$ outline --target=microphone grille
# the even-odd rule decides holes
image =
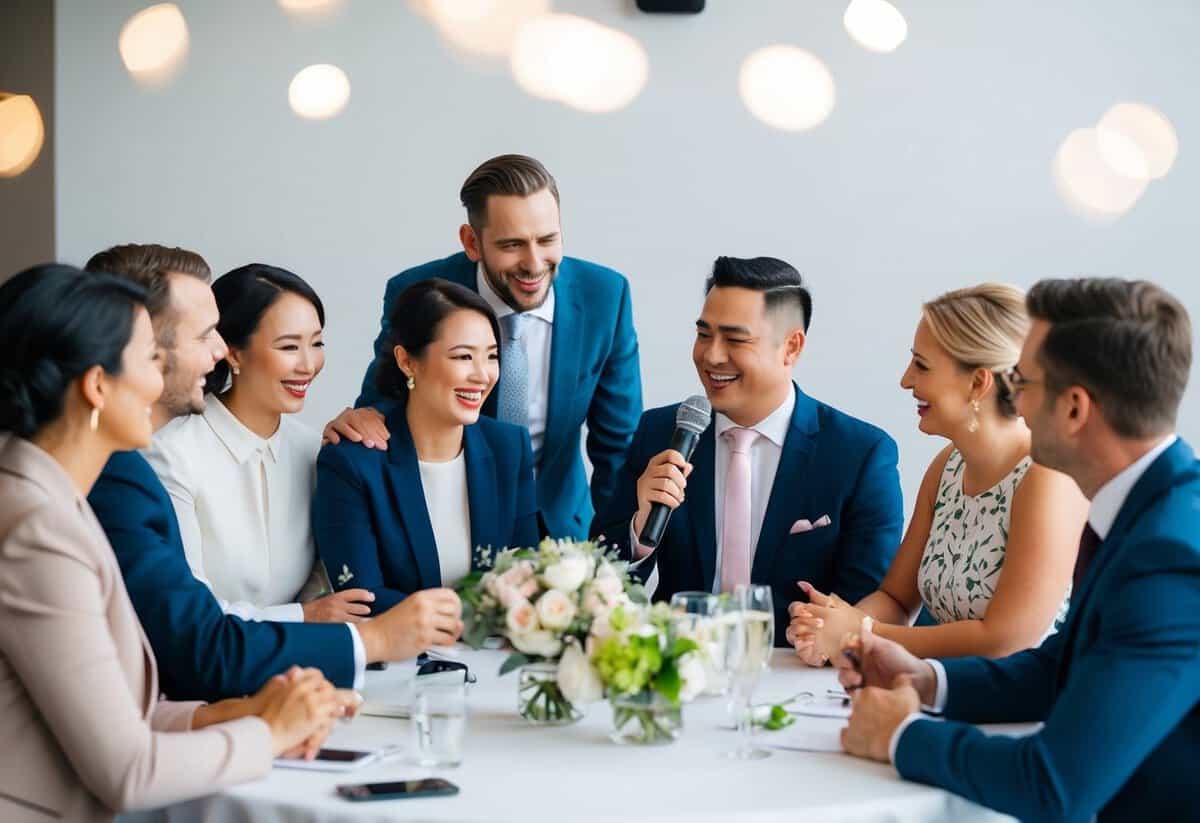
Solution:
[[[695,395],[685,399],[678,408],[676,416],[676,427],[685,429],[698,434],[706,430],[710,424],[711,412],[711,404],[704,395]]]

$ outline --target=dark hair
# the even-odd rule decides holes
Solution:
[[[481,296],[467,288],[440,278],[435,278],[411,284],[398,296],[389,319],[389,333],[387,348],[380,353],[376,377],[377,388],[385,397],[406,401],[408,393],[406,377],[396,361],[392,351],[397,346],[403,346],[411,356],[420,357],[426,348],[436,337],[442,321],[449,315],[458,310],[476,311],[485,317],[491,326],[498,345],[501,340],[499,323],[493,310]]]
[[[486,222],[487,199],[490,195],[499,195],[527,197],[548,188],[558,204],[559,194],[555,179],[539,161],[527,156],[515,154],[506,154],[487,160],[470,174],[460,190],[460,199],[467,212],[469,224],[479,232]]]
[[[45,264],[22,271],[0,286],[0,429],[28,439],[62,414],[69,385],[96,364],[112,376],[122,372],[122,355],[131,338],[136,307],[147,305],[147,295],[142,288],[116,277],[87,274],[69,265]]]
[[[217,331],[229,348],[244,349],[257,329],[264,314],[284,293],[292,293],[310,302],[316,310],[321,327],[325,326],[325,315],[322,301],[309,284],[297,275],[284,269],[260,263],[253,263],[236,268],[218,278],[212,287],[219,314]],[[230,374],[230,364],[223,358],[206,377],[205,392],[216,394],[224,390]]]
[[[723,256],[715,260],[711,275],[705,283],[705,294],[715,287],[738,287],[763,292],[766,310],[789,309],[797,310],[801,318],[804,331],[808,331],[812,315],[812,298],[804,283],[801,275],[794,267],[782,260],[770,257],[760,257],[745,259]]]
[[[142,287],[147,293],[146,305],[155,329],[159,345],[170,350],[174,345],[174,326],[170,312],[169,276],[173,273],[189,275],[207,282],[211,279],[211,271],[206,261],[197,253],[178,247],[167,247],[156,244],[125,244],[111,247],[92,256],[84,267],[86,271],[116,275],[131,281]]]
[[[1123,438],[1144,439],[1172,431],[1191,367],[1191,324],[1186,310],[1178,300],[1152,282],[1115,279],[1086,278],[1043,280],[1034,285],[1027,295],[1028,314],[1051,325],[1037,355],[1049,396],[1058,394],[1073,385],[1082,386],[1091,396],[1114,431]]]

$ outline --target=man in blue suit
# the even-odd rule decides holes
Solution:
[[[175,512],[167,492],[144,457],[139,452],[118,452],[110,459],[89,495],[89,502],[114,549],[131,600],[158,662],[162,690],[172,699],[213,701],[256,692],[268,679],[294,665],[319,668],[336,686],[360,688],[366,663],[412,657],[431,645],[450,645],[461,631],[460,605],[455,594],[445,589],[419,593],[369,622],[350,624],[256,622],[225,614],[210,588],[193,576],[185,556]],[[117,246],[93,257],[86,268],[124,276],[148,289],[148,306],[165,363],[163,394],[150,411],[156,431],[175,417],[204,410],[204,378],[227,351],[216,329],[217,307],[209,284],[209,265],[195,252],[153,245]]]
[[[895,443],[885,432],[805,395],[793,382],[791,373],[804,348],[813,303],[799,273],[784,261],[765,257],[746,259],[723,257],[716,259],[697,327],[692,359],[715,413],[688,464],[677,450],[662,450],[671,440],[677,405],[651,410],[642,417],[610,506],[592,527],[637,563],[642,575],[657,566],[656,600],[687,590],[727,592],[740,583],[770,584],[776,613],[776,644],[786,646],[787,604],[805,597],[796,586],[800,579],[826,586],[848,600],[873,592],[888,569],[899,542],[903,516]],[[637,540],[654,502],[675,510],[660,543],[652,551]]]
[[[459,193],[469,219],[458,231],[464,251],[405,271],[390,279],[385,290],[382,325],[355,409],[345,411],[325,429],[325,439],[336,444],[340,435],[385,450],[388,433],[383,419],[390,407],[379,394],[374,382],[379,359],[393,357],[387,346],[391,309],[398,295],[410,284],[436,276],[475,290],[488,301],[500,319],[504,336],[501,379],[482,413],[529,428],[537,471],[537,498],[544,532],[554,537],[585,537],[594,512],[610,494],[642,408],[640,369],[628,281],[617,271],[563,254],[558,191],[553,177],[538,160],[519,155],[504,155],[487,161],[470,174]],[[590,491],[580,448],[581,427],[587,423],[587,453],[593,469]]]
[[[860,668],[845,655],[838,662],[847,689],[861,685],[843,742],[849,753],[894,762],[902,777],[942,787],[1024,820],[1195,820],[1195,767],[1200,755],[1200,467],[1192,448],[1172,433],[1191,365],[1191,327],[1185,308],[1171,296],[1149,282],[1089,279],[1042,281],[1027,296],[1033,324],[1014,376],[1019,409],[1032,431],[1032,456],[1039,463],[1071,475],[1091,502],[1076,569],[1076,584],[1066,625],[1040,647],[1002,659],[920,660],[868,630],[847,643]],[[1041,730],[1027,737],[988,736],[969,723],[1043,722]],[[941,711],[949,722],[932,722],[918,713],[918,706]]]

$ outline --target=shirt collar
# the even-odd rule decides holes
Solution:
[[[477,265],[477,290],[493,310],[499,319],[515,312],[495,291],[485,275],[481,260]],[[527,317],[535,317],[553,326],[555,298],[555,291],[552,283],[545,300],[541,306],[523,313]]]
[[[247,428],[225,405],[218,397],[208,395],[203,416],[217,437],[238,463],[244,463],[258,453],[266,451],[274,462],[278,460],[283,420],[273,436],[265,440]]]
[[[794,388],[788,394],[782,404],[757,424],[749,427],[779,447],[783,447],[795,408],[796,397]],[[719,438],[728,430],[739,426],[722,413],[717,413],[715,420],[715,437]]]
[[[1133,488],[1158,457],[1176,442],[1177,435],[1171,434],[1136,461],[1115,476],[1097,491],[1091,503],[1088,518],[1088,522],[1101,539],[1106,539],[1120,511]]]

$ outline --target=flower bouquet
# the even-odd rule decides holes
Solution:
[[[464,642],[479,649],[490,635],[504,636],[515,650],[501,665],[500,675],[519,669],[518,711],[527,721],[540,725],[556,725],[574,722],[583,716],[581,710],[559,686],[560,659],[565,648],[588,639],[596,622],[606,622],[614,609],[646,602],[645,590],[629,576],[626,565],[600,543],[545,539],[537,548],[506,549],[497,554],[491,568],[468,575],[457,587],[463,604]]]
[[[620,743],[649,744],[670,743],[678,737],[682,729],[682,703],[689,702],[704,690],[706,679],[703,652],[694,639],[680,635],[669,607],[663,602],[650,607],[630,603],[617,605],[604,617],[593,622],[589,636],[582,646],[574,638],[569,641],[559,665],[558,685],[566,697],[577,704],[597,700],[606,693],[613,710],[613,740]]]

